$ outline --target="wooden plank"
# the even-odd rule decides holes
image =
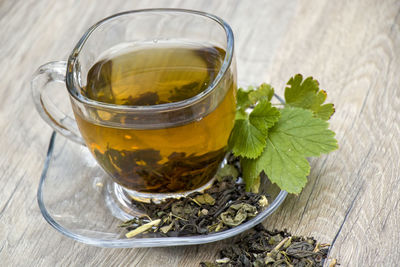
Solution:
[[[307,4],[301,4],[277,53],[279,56],[269,72],[274,84],[284,81],[292,74],[298,72],[313,75],[321,81],[321,87],[327,90],[329,97],[336,105],[337,111],[332,120],[332,127],[338,134],[340,149],[335,153],[312,161],[312,169],[308,185],[298,197],[291,196],[280,211],[264,222],[272,228],[286,227],[294,233],[314,236],[321,240],[333,243],[331,256],[337,258],[345,266],[398,266],[400,252],[397,243],[400,239],[399,226],[400,210],[398,205],[400,197],[399,190],[400,181],[399,164],[400,82],[398,75],[400,71],[400,3],[395,1],[378,2],[374,1],[337,1],[333,2],[307,1]]]

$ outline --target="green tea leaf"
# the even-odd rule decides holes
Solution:
[[[274,94],[274,90],[271,85],[264,83],[263,83],[255,90],[250,91],[249,94],[249,100],[254,104],[258,102],[258,101],[265,100],[270,101],[272,98]]]
[[[287,105],[293,107],[298,107],[311,110],[315,116],[320,118],[324,120],[329,120],[329,119],[335,111],[332,103],[322,105],[325,101],[327,96],[325,91],[319,89],[319,82],[311,77],[306,78],[303,82],[303,77],[301,74],[297,74],[288,81],[288,87],[285,88],[285,100]]]
[[[193,199],[197,202],[197,203],[211,205],[211,206],[215,204],[215,199],[210,195],[206,193],[205,194],[199,195]]]
[[[250,158],[255,158],[259,156],[262,152],[266,144],[266,138],[265,134],[256,127],[250,123],[250,120],[246,119],[242,119],[240,120],[236,120],[228,142],[229,148],[231,149],[235,156],[240,156]]]
[[[241,109],[245,110],[246,109],[252,104],[249,98],[249,94],[253,91],[252,89],[244,90],[243,88],[239,88],[237,92],[237,109]]]
[[[173,222],[168,225],[166,225],[162,227],[160,227],[160,231],[165,234],[169,232],[173,227],[174,226]]]
[[[314,117],[310,111],[298,108],[285,108],[281,110],[281,118],[269,131],[266,148],[258,159],[247,159],[245,158],[241,160],[243,172],[243,177],[246,183],[246,190],[250,189],[258,175],[264,170],[271,182],[275,183],[282,189],[292,193],[299,193],[305,185],[307,181],[306,177],[310,171],[310,167],[306,157],[315,156],[319,156],[323,153],[327,153],[337,149],[337,142],[334,136],[336,134],[328,129],[328,123],[320,119]]]
[[[262,100],[256,105],[254,109],[250,114],[249,119],[251,124],[255,126],[255,127],[266,135],[267,135],[269,127],[270,128],[271,127],[279,120],[280,114],[279,110],[271,105],[271,103],[267,100]]]
[[[125,234],[126,238],[131,238],[137,235],[147,231],[151,229],[153,227],[158,225],[161,221],[161,219],[156,219],[158,220],[151,221],[148,223],[144,224],[129,232]]]
[[[319,156],[324,153],[328,153],[338,148],[337,141],[334,137],[335,133],[327,128],[329,125],[326,121],[313,117],[310,111],[297,108],[285,108],[281,110],[281,118],[278,122],[270,131],[269,139],[274,145],[277,144],[283,149],[290,152],[292,150],[306,157]]]
[[[236,121],[228,142],[230,148],[235,155],[250,158],[255,158],[259,156],[263,150],[266,144],[266,140],[268,133],[268,128],[272,127],[279,119],[280,113],[278,109],[272,106],[268,100],[265,99],[258,102],[251,113],[249,115],[241,110],[237,110]]]
[[[220,218],[222,222],[226,225],[231,226],[235,226],[239,225],[244,222],[247,218],[251,218],[257,215],[257,208],[247,203],[238,203],[240,204],[235,204],[230,206],[227,211],[220,214]]]

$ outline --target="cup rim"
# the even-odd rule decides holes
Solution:
[[[69,56],[67,64],[66,81],[66,86],[69,93],[74,99],[86,105],[99,108],[115,110],[115,111],[128,110],[144,112],[160,111],[181,109],[192,105],[200,101],[209,95],[217,86],[228,70],[232,62],[234,50],[234,36],[231,28],[223,19],[209,13],[195,10],[171,8],[154,8],[150,9],[141,9],[122,12],[114,14],[99,21],[90,27],[83,35]],[[90,99],[82,95],[77,88],[81,89],[75,80],[74,70],[79,55],[86,42],[93,32],[100,26],[118,17],[138,13],[146,13],[149,12],[174,12],[187,13],[208,18],[218,23],[225,31],[227,39],[227,47],[223,62],[217,76],[207,88],[198,94],[190,98],[180,101],[169,103],[154,105],[144,106],[124,105],[120,105],[102,102]]]

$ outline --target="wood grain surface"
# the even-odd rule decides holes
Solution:
[[[263,0],[241,1],[228,0],[216,1],[175,0],[137,1],[64,1],[2,0],[0,4],[0,209],[0,266],[198,266],[200,261],[215,259],[217,250],[231,240],[198,246],[163,248],[129,249],[107,249],[88,246],[63,237],[44,221],[37,205],[36,192],[51,131],[34,110],[30,89],[31,76],[38,66],[52,60],[65,60],[75,44],[87,28],[100,19],[120,11],[153,7],[176,7],[207,11],[223,18],[231,25],[235,33],[239,80],[252,83],[271,82],[279,93],[283,92],[285,82],[295,73],[314,76],[328,93],[328,99],[335,103],[337,111],[331,122],[331,128],[337,133],[340,149],[332,154],[311,161],[312,168],[308,184],[300,195],[288,197],[280,209],[263,223],[269,228],[287,229],[295,234],[310,235],[323,242],[331,243],[330,257],[337,258],[341,266],[400,266],[400,252],[400,135],[400,2],[395,0],[377,1],[333,1],[325,0],[283,1]]]

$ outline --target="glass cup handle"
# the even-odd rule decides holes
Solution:
[[[84,141],[81,136],[77,127],[75,120],[58,109],[56,105],[51,101],[47,93],[47,89],[51,87],[50,84],[54,82],[65,84],[65,79],[67,62],[63,61],[58,61],[54,62],[50,62],[39,67],[34,74],[31,84],[33,98],[36,108],[40,115],[54,130],[71,140],[83,145],[85,145]]]

